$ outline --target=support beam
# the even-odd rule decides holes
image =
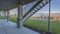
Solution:
[[[10,19],[10,11],[8,9],[7,14],[7,23]]]
[[[6,11],[4,11],[4,19],[6,19]]]
[[[0,15],[1,17],[1,12]]]
[[[19,28],[23,27],[23,6],[18,4],[18,11],[17,22],[17,27]]]
[[[49,12],[48,23],[48,32],[51,32],[50,31],[50,18],[51,6],[51,2],[49,2]],[[49,34],[50,33],[48,33],[48,34]]]

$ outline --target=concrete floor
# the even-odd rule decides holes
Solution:
[[[41,34],[37,32],[36,32],[25,27],[23,27],[19,29],[16,27],[16,24],[10,21],[6,22],[6,20],[0,20],[0,34]]]

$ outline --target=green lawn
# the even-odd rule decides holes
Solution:
[[[0,19],[4,19],[4,17],[2,16],[0,16]]]
[[[24,24],[28,26],[33,28],[37,28],[38,30],[42,30],[47,31],[48,25],[47,21],[48,22],[47,20],[40,20],[28,19]],[[60,34],[60,21],[51,21],[50,26],[50,32],[54,33],[55,34]]]
[[[17,18],[13,16],[11,16],[10,19],[11,21],[16,23],[17,22]]]
[[[48,27],[47,23],[48,24],[47,22],[49,21],[45,20],[40,20],[28,19],[29,20],[25,21],[24,25],[26,25],[30,27],[35,28],[39,30],[42,30],[47,31],[47,25]],[[54,33],[55,34],[60,34],[60,21],[51,21],[50,26],[50,32]],[[16,17],[13,17],[13,16],[9,19],[12,21],[16,23],[17,21]]]

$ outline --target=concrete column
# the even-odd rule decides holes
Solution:
[[[4,11],[4,19],[6,19],[6,11]]]
[[[1,12],[0,15],[1,17]]]
[[[18,11],[17,22],[17,27],[19,28],[23,27],[23,6],[22,5],[18,5]]]
[[[7,23],[10,19],[10,11],[8,9],[7,14]]]

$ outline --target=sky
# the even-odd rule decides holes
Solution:
[[[51,0],[51,13],[60,13],[60,0]],[[49,9],[49,4],[46,5],[41,9],[36,13],[48,13]],[[10,10],[12,14],[13,13],[17,13],[17,8]]]
[[[51,13],[60,13],[60,3],[59,5],[60,1],[60,0],[52,0],[51,3]],[[48,4],[45,6],[40,10],[39,11],[38,13],[42,12],[43,13],[48,13],[49,9],[49,4]]]

